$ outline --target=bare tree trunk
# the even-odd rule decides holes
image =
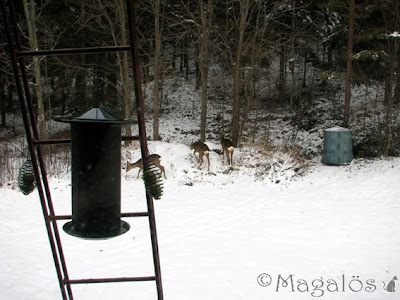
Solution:
[[[189,78],[190,67],[189,64],[189,53],[188,55],[189,49],[189,39],[187,33],[184,38],[184,47],[185,51],[183,55],[184,64],[185,70],[185,80],[188,80]]]
[[[38,127],[41,138],[47,138],[46,127],[46,121],[45,110],[43,102],[43,98],[41,82],[40,65],[40,59],[36,55],[33,59],[33,73],[35,81],[34,85],[38,108],[37,113],[38,123]],[[28,4],[28,0],[23,0],[24,10],[28,28],[29,38],[29,43],[32,51],[38,50],[38,42],[36,32],[37,32],[36,23],[36,5],[34,0],[30,0]]]
[[[13,101],[14,89],[14,85],[12,84],[10,84],[8,88],[8,97],[7,110],[13,110]]]
[[[290,109],[293,110],[294,106],[294,98],[296,93],[297,87],[297,78],[295,72],[295,29],[296,25],[295,18],[295,1],[293,0],[292,7],[292,25],[291,51],[291,57],[289,61],[289,68],[291,72],[292,78],[292,87],[290,99]]]
[[[386,104],[386,142],[384,154],[386,156],[390,155],[389,154],[392,142],[392,111],[394,99],[392,91],[392,87],[394,82],[394,63],[392,63],[390,68],[390,72],[388,80],[389,81],[388,86],[389,86],[389,90],[384,92],[388,94],[388,100]]]
[[[6,127],[6,101],[5,92],[5,88],[1,88],[0,94],[1,108],[1,117],[2,115],[1,123],[1,127]]]
[[[307,71],[307,50],[305,50],[304,53],[304,67],[303,71],[302,86],[304,88],[306,87]]]
[[[154,100],[153,129],[153,140],[159,140],[159,116],[160,100],[159,102],[160,97],[159,93],[160,77],[161,50],[161,41],[160,18],[160,0],[154,0],[153,5],[154,14],[155,18],[155,42],[154,65],[154,81],[153,96]]]
[[[246,84],[245,82],[246,105],[240,125],[239,139],[240,138],[243,136],[243,132],[246,124],[248,120],[248,117],[250,112],[251,104],[253,100],[253,96],[254,92],[251,91],[251,73],[247,74],[246,80],[245,78]]]
[[[250,0],[240,0],[240,11],[239,30],[238,34],[239,36],[236,53],[234,70],[233,77],[234,90],[233,93],[232,119],[232,135],[231,137],[233,142],[236,147],[238,146],[240,129],[240,94],[241,82],[242,62],[242,58],[244,46],[244,40],[245,30],[247,26],[247,21],[249,10]]]
[[[213,10],[213,0],[208,0],[207,9],[206,13],[203,8],[204,5],[203,0],[200,0],[200,11],[202,27],[201,38],[200,50],[199,57],[199,61],[201,84],[202,97],[201,122],[201,141],[205,143],[206,127],[207,108],[208,88],[207,89],[208,82],[209,58],[209,41],[210,33],[212,28]]]
[[[354,28],[355,6],[355,0],[350,0],[350,10],[349,25],[348,48],[348,53],[346,71],[346,87],[345,94],[344,117],[344,126],[346,127],[348,126],[350,111],[351,89],[352,62],[353,49],[354,37]]]
[[[87,98],[87,93],[86,89],[87,83],[86,75],[84,70],[79,69],[76,74],[75,83],[75,101],[72,106],[74,110],[77,109],[77,110],[81,109],[85,105]],[[83,1],[81,4],[80,19],[80,24],[85,24],[86,6]],[[84,33],[82,29],[79,34],[80,42],[80,47],[86,47]],[[86,62],[86,58],[84,54],[81,54],[79,58],[81,66],[85,66]]]
[[[279,57],[280,65],[279,70],[278,89],[279,97],[282,101],[283,100],[285,96],[286,81],[285,58],[286,58],[285,51],[285,46],[282,42],[282,44],[280,48]]]
[[[233,78],[234,89],[233,94],[232,119],[232,130],[231,137],[234,144],[237,148],[239,136],[240,126],[239,121],[240,123],[240,68],[237,64],[235,67]]]
[[[130,83],[129,77],[128,52],[123,52],[118,54],[118,62],[122,84],[123,100],[123,106],[124,118],[128,119],[131,118],[132,112],[132,108],[131,97],[132,91]],[[127,22],[126,18],[125,9],[125,4],[123,0],[118,0],[117,14],[120,25],[120,36],[121,44],[125,45],[128,44],[127,39],[126,22]],[[125,130],[126,130],[125,134],[129,136],[132,134],[131,126],[126,126]],[[116,45],[119,44],[114,32],[114,42]]]
[[[400,49],[399,42],[396,40],[394,41],[396,46],[395,48],[396,54],[395,52],[396,61],[396,65],[395,72],[397,75],[395,79],[395,85],[394,98],[393,100],[394,104],[399,104],[400,102],[400,75],[399,77],[400,71]]]

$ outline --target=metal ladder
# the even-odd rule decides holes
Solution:
[[[63,299],[73,300],[72,284],[82,284],[120,282],[155,281],[159,300],[163,300],[163,293],[160,264],[153,198],[146,192],[147,212],[141,212],[121,213],[121,217],[148,217],[150,230],[154,268],[155,276],[134,277],[71,279],[69,276],[59,231],[57,221],[71,219],[72,216],[65,216],[55,215],[54,207],[47,177],[46,166],[43,157],[43,145],[70,143],[69,139],[41,139],[36,122],[36,115],[30,90],[25,61],[26,57],[57,55],[90,54],[121,51],[130,51],[132,60],[132,71],[134,80],[139,136],[133,137],[123,137],[122,140],[140,140],[142,160],[149,155],[147,144],[144,114],[144,105],[137,42],[136,18],[134,8],[134,0],[126,0],[126,5],[128,17],[129,45],[82,48],[75,48],[29,51],[23,51],[16,14],[14,0],[0,0],[2,15],[16,87],[19,99],[24,126],[39,196],[47,232],[61,292]]]

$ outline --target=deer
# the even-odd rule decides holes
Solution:
[[[205,155],[208,161],[208,173],[210,170],[210,166],[209,151],[210,153],[209,147],[204,143],[199,141],[191,144],[190,149],[195,151],[193,153],[193,154],[199,164],[198,169],[200,169],[203,163],[203,156]],[[196,153],[197,151],[199,154],[199,158],[197,158]]]
[[[165,169],[161,164],[161,156],[157,154],[151,154],[153,155],[149,155],[148,158],[147,158],[150,165],[154,165],[156,166],[161,170],[161,174],[163,174],[165,179],[167,179],[165,171]],[[142,159],[139,159],[139,160],[133,163],[131,163],[127,162],[126,168],[126,172],[130,171],[132,169],[137,167],[139,168],[139,172],[138,173],[137,178],[139,178],[140,173],[143,169],[143,166]]]
[[[221,132],[220,137],[220,139],[223,151],[222,155],[223,155],[222,161],[223,160],[224,160],[226,154],[227,161],[229,165],[232,165],[233,161],[234,143],[229,139],[224,138],[224,136]]]

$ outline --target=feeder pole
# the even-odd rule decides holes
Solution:
[[[139,132],[139,136],[141,149],[142,161],[149,156],[147,145],[146,131],[144,117],[144,104],[142,87],[139,60],[138,44],[137,40],[136,17],[135,13],[134,0],[127,0],[127,6],[130,46],[132,58],[132,67],[134,82],[135,97],[136,103]],[[154,266],[155,272],[158,300],[163,300],[163,293],[159,255],[158,243],[154,210],[154,205],[152,197],[146,192],[146,197],[149,216],[149,225],[150,227]]]

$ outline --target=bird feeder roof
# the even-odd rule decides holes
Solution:
[[[94,123],[117,124],[122,124],[120,125],[128,124],[132,124],[136,122],[133,120],[127,120],[119,118],[117,118],[113,116],[104,110],[100,108],[93,108],[77,116],[62,118],[64,117],[56,118],[55,119],[56,121],[70,123]]]

